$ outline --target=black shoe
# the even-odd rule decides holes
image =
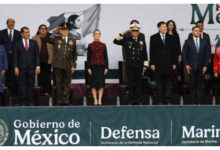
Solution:
[[[64,103],[64,106],[69,106],[71,104],[69,103]]]
[[[136,101],[132,100],[129,100],[128,105],[134,105],[132,104]]]
[[[33,106],[33,104],[31,103],[29,103],[29,106]]]
[[[57,103],[57,106],[64,106],[64,104],[62,103]]]
[[[162,103],[160,102],[158,102],[157,105],[162,105]]]

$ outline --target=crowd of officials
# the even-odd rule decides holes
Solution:
[[[201,104],[202,98],[202,89],[205,76],[208,72],[213,78],[217,79],[220,72],[220,41],[217,42],[214,57],[211,54],[211,45],[209,35],[203,31],[204,27],[203,21],[198,21],[185,41],[182,48],[181,47],[179,34],[176,29],[176,25],[174,21],[170,20],[166,22],[161,21],[157,24],[158,32],[150,37],[149,61],[145,39],[145,35],[140,32],[141,26],[138,20],[131,20],[129,30],[120,33],[113,41],[113,43],[122,46],[123,56],[125,61],[128,90],[129,104],[139,105],[143,92],[143,77],[149,69],[154,75],[154,79],[156,87],[157,99],[156,104],[171,104],[172,84],[174,72],[181,72],[182,65],[189,79],[190,104]],[[0,31],[0,105],[3,105],[4,91],[3,87],[5,78],[5,84],[8,92],[8,104],[4,104],[12,107],[14,99],[17,95],[17,87],[19,87],[22,106],[33,106],[34,100],[34,94],[35,76],[38,75],[38,84],[41,88],[44,96],[50,96],[51,78],[51,70],[53,70],[54,80],[56,84],[56,93],[57,105],[61,106],[70,104],[70,94],[71,76],[74,72],[77,66],[76,62],[77,58],[77,46],[76,39],[69,35],[69,24],[65,23],[49,31],[46,25],[42,24],[40,25],[36,34],[31,40],[30,35],[30,29],[27,27],[22,27],[20,31],[14,29],[15,23],[15,19],[9,18],[6,22],[7,28]],[[94,41],[87,46],[87,61],[88,67],[87,71],[90,78],[90,86],[94,101],[93,105],[102,105],[102,99],[105,86],[105,77],[108,72],[109,68],[107,48],[105,43],[101,42],[101,31],[97,28],[93,33]],[[213,85],[211,82],[208,86],[208,92],[212,92]],[[59,33],[57,36],[52,33]]]

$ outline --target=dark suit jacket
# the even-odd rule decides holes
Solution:
[[[176,65],[177,63],[177,52],[174,38],[168,34],[166,34],[165,40],[165,44],[163,44],[163,42],[161,38],[160,33],[159,33],[152,35],[150,38],[150,65],[155,65],[155,72],[158,74],[171,74],[172,72],[172,65]]]
[[[5,30],[1,30],[0,33],[0,44],[4,45],[4,47],[5,47],[8,59],[8,63],[11,65],[13,65],[13,57],[14,49],[15,41],[20,40],[21,40],[21,35],[19,31],[15,30],[14,31],[13,38],[12,42],[10,41],[7,29],[3,29]]]
[[[206,40],[204,40],[200,39],[200,48],[199,53],[197,53],[195,43],[193,38],[190,38],[186,40],[183,47],[182,58],[183,56],[183,62],[185,66],[188,65],[192,68],[192,71],[194,71],[197,69],[203,70],[201,69],[205,66],[208,67],[209,60],[211,53],[210,47]]]
[[[26,51],[22,40],[16,41],[15,45],[14,58],[14,67],[18,67],[20,69],[34,69],[38,66],[40,66],[40,59],[39,52],[38,48],[37,43],[36,41],[30,39],[29,42],[29,49],[27,53]]]

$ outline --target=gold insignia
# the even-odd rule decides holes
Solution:
[[[144,61],[144,66],[148,66],[149,64],[149,62],[148,61]]]
[[[58,40],[58,44],[62,44],[62,41],[60,40]]]
[[[73,45],[74,44],[72,40],[70,40],[69,43],[71,45]]]

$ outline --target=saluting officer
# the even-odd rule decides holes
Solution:
[[[75,70],[76,66],[77,55],[76,48],[76,39],[70,36],[68,36],[69,30],[68,31],[68,26],[65,22],[61,27],[58,27],[51,30],[47,35],[45,40],[50,43],[53,44],[54,48],[54,52],[52,65],[55,77],[57,90],[57,99],[58,105],[69,105],[70,88],[71,80],[71,74],[73,74]],[[51,33],[58,31],[60,28],[60,35],[56,36],[51,36],[50,38]]]
[[[130,24],[131,34],[133,36],[125,36],[121,33],[115,38],[113,42],[118,45],[122,45],[124,47],[125,51],[126,71],[128,80],[129,100],[129,104],[139,104],[143,91],[142,86],[142,77],[147,69],[148,65],[148,60],[145,40],[142,40],[144,39],[140,37],[140,25],[138,24],[132,24],[131,26]]]

